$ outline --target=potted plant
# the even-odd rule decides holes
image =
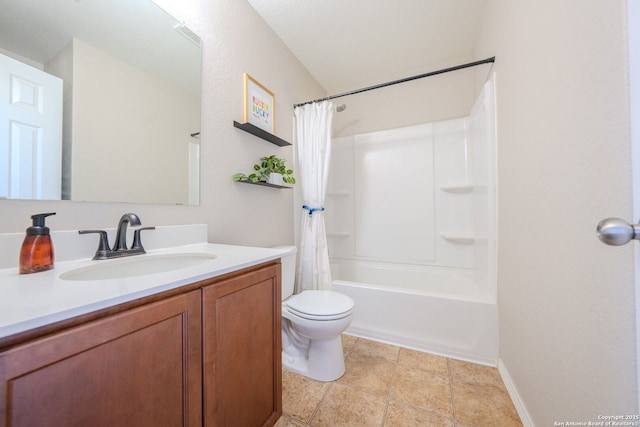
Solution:
[[[269,184],[282,185],[282,183],[295,184],[296,180],[292,175],[294,171],[285,167],[286,160],[278,157],[275,155],[260,158],[261,163],[257,164],[254,164],[253,168],[255,172],[248,175],[241,173],[232,174],[232,181],[268,182]]]

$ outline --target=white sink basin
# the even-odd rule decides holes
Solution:
[[[151,255],[147,254],[112,260],[96,261],[94,265],[83,267],[68,271],[60,275],[60,279],[80,281],[114,279],[141,276],[166,272],[181,269],[197,266],[211,261],[215,259],[216,254],[204,253],[185,253],[163,254]]]

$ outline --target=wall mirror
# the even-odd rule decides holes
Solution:
[[[199,203],[199,155],[201,50],[199,37],[150,0],[113,0],[105,1],[71,0],[3,0],[0,21],[0,199],[29,199],[195,205]]]

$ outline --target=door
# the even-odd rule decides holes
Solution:
[[[634,0],[627,0],[629,75],[630,109],[630,131],[632,150],[632,184],[633,214],[634,218],[631,222],[636,225],[629,224],[625,219],[611,218],[603,220],[598,225],[598,235],[606,244],[617,245],[627,244],[632,240],[640,240],[640,3]],[[636,338],[636,372],[638,409],[640,406],[640,242],[632,242],[634,246],[635,298],[636,314],[635,318]]]
[[[628,24],[628,35],[630,90],[630,114],[632,150],[633,209],[634,220],[640,219],[640,3],[634,0],[627,0]],[[636,297],[636,354],[638,390],[638,408],[640,408],[640,248],[639,244],[634,244]]]
[[[56,77],[4,55],[0,54],[0,198],[33,199],[61,199],[62,141],[62,80]]]
[[[281,330],[280,265],[271,265],[203,288],[203,335],[204,339],[203,382],[204,425],[244,427],[273,426],[282,414]]]

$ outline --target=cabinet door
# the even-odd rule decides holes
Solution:
[[[255,427],[275,424],[282,412],[281,395],[281,312],[280,265],[276,264],[203,288],[204,383],[205,426]]]
[[[202,417],[201,412],[201,296],[198,290],[120,313],[19,346],[0,354],[0,377],[3,381],[0,391],[0,426],[92,426],[200,426]]]

